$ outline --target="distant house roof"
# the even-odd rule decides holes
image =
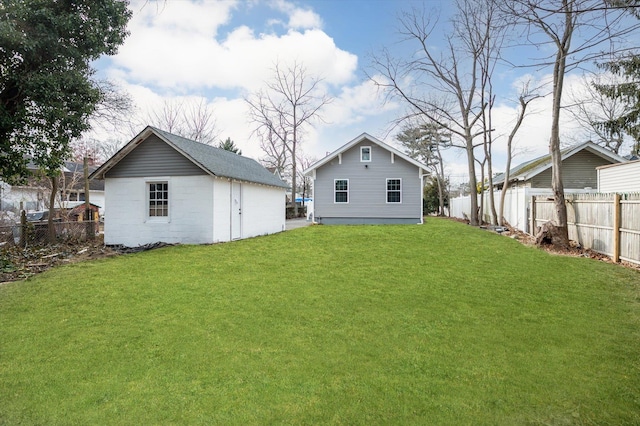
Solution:
[[[70,161],[64,161],[61,167],[61,170],[64,176],[64,185],[66,189],[80,190],[84,190],[84,164]],[[37,172],[41,169],[32,161],[28,159],[27,168],[31,173],[24,185],[15,185],[19,187],[44,188],[48,188],[48,183],[44,183],[47,179]],[[90,191],[104,191],[104,180],[95,179],[89,181],[89,187]],[[98,168],[97,166],[89,166],[89,175]]]
[[[526,181],[552,167],[551,155],[547,154],[521,164],[511,169],[509,178],[510,182],[517,181]],[[624,158],[590,141],[570,147],[561,150],[561,157],[562,161],[583,150],[587,150],[601,157],[609,160],[613,162],[626,162]],[[494,185],[503,183],[505,175],[503,172],[493,178]]]
[[[366,140],[372,142],[397,156],[414,165],[427,173],[429,173],[427,166],[410,157],[367,133],[362,133],[362,134],[336,150],[332,152],[325,157],[310,166],[303,172],[305,175],[329,162],[335,158],[340,154],[350,149],[356,145]]]
[[[106,173],[138,146],[145,139],[154,134],[207,173],[214,176],[223,177],[272,186],[287,188],[287,184],[266,169],[255,160],[218,148],[198,142],[152,127],[148,126],[101,166],[91,174],[91,178],[103,179]]]
[[[69,161],[65,161],[63,167],[63,171],[68,189],[84,190],[84,164]],[[104,191],[104,181],[101,179],[90,179],[89,184],[89,191]],[[89,165],[88,169],[89,175],[99,168],[96,166]]]

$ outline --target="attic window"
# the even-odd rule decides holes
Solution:
[[[361,162],[371,162],[371,147],[369,146],[364,146],[360,148],[361,160]]]

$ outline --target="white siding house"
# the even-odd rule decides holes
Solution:
[[[136,246],[156,242],[195,244],[223,242],[283,231],[285,224],[285,194],[286,184],[252,159],[177,136],[149,126],[92,174],[91,178],[103,178],[105,182],[105,245]]]
[[[602,193],[615,192],[623,193],[626,192],[640,192],[640,160],[630,162],[617,164],[600,167],[597,169],[598,185],[598,191]]]
[[[423,176],[428,173],[426,166],[420,163],[368,134],[364,133],[310,166],[304,173],[312,178],[313,194],[313,220],[318,223],[329,224],[419,224],[423,222]]]

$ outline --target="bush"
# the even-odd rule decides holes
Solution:
[[[286,209],[286,219],[290,219],[298,217],[298,218],[302,218],[306,217],[307,206],[298,206],[298,214],[299,215],[295,216],[294,211],[294,206],[287,206]]]

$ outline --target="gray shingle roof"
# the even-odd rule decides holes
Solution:
[[[242,156],[226,150],[201,143],[151,127],[157,134],[172,144],[190,158],[190,160],[217,176],[226,177],[245,181],[286,188],[288,187],[285,183],[253,159]]]
[[[215,176],[224,177],[243,181],[284,188],[288,188],[287,184],[253,159],[246,157],[167,132],[154,127],[149,126],[91,174],[91,178],[103,178],[105,173],[113,167],[133,150],[142,139],[147,138],[152,132],[202,169]]]

